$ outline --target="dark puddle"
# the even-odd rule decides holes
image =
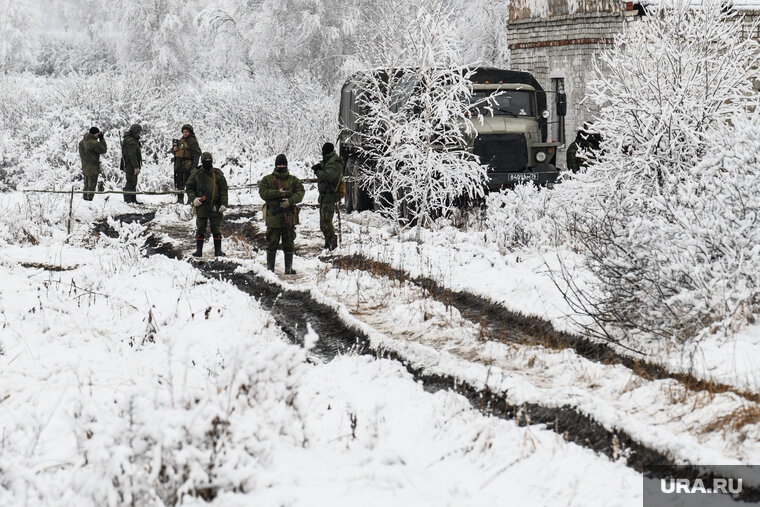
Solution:
[[[481,326],[485,338],[502,342],[508,341],[539,345],[558,350],[571,348],[579,355],[594,362],[613,365],[618,364],[630,369],[639,376],[648,380],[676,380],[692,391],[706,391],[710,393],[732,393],[754,403],[760,403],[760,394],[743,391],[727,384],[705,381],[688,374],[671,372],[659,365],[618,353],[604,343],[594,342],[585,338],[556,330],[551,323],[532,316],[526,316],[511,311],[499,304],[477,295],[464,291],[454,291],[441,286],[434,280],[427,278],[412,278],[406,273],[387,264],[356,255],[331,258],[332,265],[342,269],[367,271],[394,280],[409,282],[423,289],[428,296],[458,310],[463,318]]]
[[[144,225],[152,221],[155,217],[156,211],[150,211],[152,212],[138,213],[131,213],[113,216],[112,218],[123,223],[132,223],[136,222]],[[109,225],[107,219],[100,219],[94,223],[94,231],[98,233],[102,233],[109,237],[113,238],[118,237],[118,233]]]
[[[54,272],[71,271],[77,269],[80,265],[66,266],[54,265],[43,263],[22,262],[20,265],[26,268],[37,269],[41,269]]]

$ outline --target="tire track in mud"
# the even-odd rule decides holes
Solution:
[[[675,380],[694,392],[706,391],[712,394],[721,393],[730,393],[754,403],[760,403],[760,393],[754,393],[739,389],[728,384],[700,379],[690,374],[672,372],[657,364],[616,352],[608,344],[593,341],[580,336],[556,330],[551,323],[534,316],[527,316],[510,310],[502,305],[467,291],[457,291],[446,288],[429,278],[414,277],[385,263],[357,255],[332,257],[332,265],[345,270],[359,270],[397,281],[411,283],[422,289],[427,296],[446,305],[456,308],[465,319],[481,327],[488,339],[500,342],[512,342],[542,346],[556,350],[573,349],[578,355],[594,362],[609,365],[622,365],[644,380]]]
[[[664,453],[639,442],[624,431],[608,429],[592,417],[569,405],[555,407],[532,403],[510,403],[507,393],[495,392],[489,389],[479,389],[450,375],[432,374],[412,364],[409,360],[393,350],[374,346],[364,332],[341,319],[335,309],[314,299],[309,291],[285,288],[253,272],[236,272],[240,264],[223,260],[194,261],[193,265],[206,277],[225,280],[255,299],[269,312],[292,343],[302,345],[309,325],[320,337],[312,351],[324,360],[329,360],[340,354],[354,353],[398,361],[429,391],[449,390],[466,397],[473,407],[485,414],[515,421],[519,426],[541,424],[560,435],[566,440],[604,455],[613,461],[624,458],[628,467],[643,473],[648,465],[664,465],[653,478],[669,478],[671,473],[680,478],[700,478],[705,481],[714,479],[712,474],[700,471],[698,467],[679,465]],[[148,233],[144,249],[146,255],[164,255],[178,260],[186,256],[177,246],[163,242],[155,235]],[[760,489],[745,486],[737,501],[760,501]],[[138,217],[130,214],[113,218],[117,220],[136,221],[147,225],[154,217],[147,213]],[[253,225],[253,236],[260,238]],[[102,227],[105,220],[95,223]]]
[[[445,305],[456,308],[462,317],[483,329],[485,338],[502,343],[509,342],[543,346],[555,350],[572,349],[580,356],[599,364],[624,366],[644,380],[675,380],[691,391],[715,394],[730,393],[756,404],[760,404],[760,393],[749,392],[724,383],[700,379],[691,374],[673,372],[658,364],[619,353],[603,342],[596,342],[580,336],[556,330],[551,323],[534,316],[527,316],[509,310],[501,304],[467,291],[455,291],[442,286],[433,279],[422,277],[412,277],[407,273],[388,264],[357,255],[344,256],[321,256],[321,260],[343,270],[359,270],[391,280],[410,283],[422,289],[424,294]],[[257,217],[258,207],[239,207],[228,213],[228,220],[223,221],[222,230],[224,237],[234,238],[252,245],[255,251],[264,250],[267,244],[262,232],[254,225],[253,221],[235,222],[230,221]],[[152,233],[146,242],[146,251],[150,253],[161,253],[175,259],[181,259],[184,253],[162,242]],[[118,215],[113,219],[128,223],[135,222],[148,225],[155,216],[155,212]],[[114,237],[115,233],[105,219],[96,223],[95,230]]]

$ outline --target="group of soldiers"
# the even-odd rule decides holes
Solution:
[[[209,225],[213,239],[215,256],[223,256],[221,226],[224,214],[228,206],[228,184],[221,170],[214,167],[211,153],[201,151],[192,126],[186,123],[181,129],[182,137],[172,141],[172,152],[174,159],[174,187],[185,192],[178,194],[178,203],[184,203],[184,193],[196,216],[196,249],[192,256],[201,257],[207,229]],[[294,274],[293,261],[296,233],[295,227],[299,222],[299,204],[303,199],[305,191],[300,179],[289,173],[287,157],[282,153],[275,158],[274,171],[261,179],[258,184],[259,194],[264,202],[263,213],[266,226],[267,256],[267,269],[274,271],[277,250],[281,247],[284,253],[285,274]],[[312,167],[317,180],[319,195],[320,227],[325,239],[324,247],[331,250],[337,247],[337,238],[333,222],[335,208],[340,199],[338,189],[343,177],[344,163],[332,144],[328,142],[322,146],[322,161]],[[78,144],[84,178],[83,198],[89,201],[93,199],[100,172],[100,156],[108,151],[104,133],[93,126]],[[128,203],[138,204],[135,193],[142,164],[141,138],[143,127],[135,123],[125,133],[122,140],[121,170],[125,172],[124,200]]]

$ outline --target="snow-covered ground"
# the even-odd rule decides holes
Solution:
[[[216,505],[373,505],[498,505],[507,501],[523,505],[637,505],[642,479],[622,461],[612,462],[564,440],[552,431],[481,415],[461,396],[447,392],[427,393],[398,362],[345,354],[327,363],[309,359],[309,351],[289,344],[268,313],[254,299],[224,282],[204,278],[189,262],[140,255],[142,225],[111,223],[120,236],[112,239],[91,232],[95,219],[133,209],[113,199],[98,198],[91,204],[77,202],[71,236],[66,234],[67,208],[51,213],[43,231],[34,231],[37,245],[4,239],[0,258],[2,330],[0,334],[0,435],[0,505],[106,505],[167,503],[178,493],[186,504],[200,503],[210,489],[218,490]],[[3,209],[27,209],[20,217],[5,215],[4,226],[26,227],[34,212],[18,194],[1,196]]]
[[[178,494],[186,505],[210,500],[221,505],[343,505],[503,505],[640,505],[642,477],[625,464],[625,452],[615,461],[568,442],[554,431],[482,415],[457,393],[426,391],[399,362],[349,354],[324,362],[306,349],[290,344],[275,320],[254,298],[223,281],[206,278],[190,262],[143,254],[146,226],[109,220],[110,215],[156,212],[149,229],[187,252],[192,250],[194,221],[188,207],[172,204],[167,196],[144,196],[144,207],[126,206],[118,196],[97,196],[92,204],[75,197],[69,218],[69,196],[2,194],[0,329],[0,505],[103,505],[172,503]],[[334,308],[347,324],[364,331],[376,345],[401,353],[412,366],[506,394],[512,404],[528,402],[550,407],[570,406],[613,431],[620,431],[681,463],[750,464],[760,451],[754,404],[733,394],[692,393],[673,380],[647,381],[622,366],[598,364],[566,350],[483,341],[478,326],[463,319],[454,308],[428,298],[418,287],[366,272],[335,269],[321,254],[317,212],[307,208],[302,213],[294,277],[281,277],[282,257],[278,256],[277,277],[264,270],[264,253],[237,239],[225,238],[224,249],[241,267],[285,288],[305,288],[313,298]],[[357,254],[387,263],[413,276],[429,277],[446,288],[476,293],[515,311],[544,318],[562,330],[573,330],[572,313],[547,274],[554,256],[519,250],[505,256],[478,234],[448,227],[424,235],[422,243],[399,239],[378,216],[366,212],[342,217],[343,245],[337,254]],[[727,347],[716,339],[700,343],[696,354],[683,349],[657,350],[647,360],[754,391],[760,329],[749,328]],[[260,202],[254,188],[230,191],[231,205],[251,206]],[[111,238],[93,231],[93,223],[104,218],[118,236]],[[732,430],[727,419],[745,413],[748,422]],[[270,170],[268,160],[251,168],[254,179]],[[292,162],[296,175],[308,177],[305,164]],[[305,202],[316,202],[316,190],[308,185]]]
[[[559,252],[539,253],[521,249],[508,255],[501,254],[495,245],[486,243],[479,234],[464,232],[454,227],[446,227],[433,233],[426,233],[421,243],[392,234],[389,227],[373,213],[365,212],[358,215],[352,215],[346,229],[346,252],[360,255],[389,264],[408,273],[412,277],[428,277],[453,290],[464,290],[487,298],[523,315],[534,315],[549,321],[559,330],[574,331],[576,327],[574,321],[579,319],[565,301],[547,272],[558,269],[557,255],[561,255],[563,263],[571,269],[580,264],[578,255],[564,248]],[[690,373],[705,380],[724,383],[755,393],[760,387],[760,323],[749,327],[729,338],[715,336],[678,345],[653,342],[633,357],[659,363],[674,372]],[[619,348],[618,352],[632,354],[627,349]],[[585,273],[578,271],[576,276],[581,277]]]

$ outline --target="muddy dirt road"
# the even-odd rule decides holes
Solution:
[[[228,258],[207,257],[191,261],[205,276],[224,279],[255,299],[268,311],[293,343],[302,343],[310,327],[320,338],[312,351],[315,361],[328,361],[337,354],[356,353],[399,360],[428,390],[451,389],[467,397],[473,405],[484,413],[515,420],[519,424],[542,424],[571,441],[614,459],[625,459],[628,466],[640,471],[650,464],[682,465],[687,459],[643,438],[640,427],[648,423],[660,426],[680,412],[680,406],[701,403],[705,397],[723,396],[731,404],[757,404],[757,394],[739,391],[729,386],[708,384],[687,375],[670,373],[659,365],[619,354],[607,346],[555,331],[549,323],[512,313],[505,308],[469,293],[449,290],[431,279],[413,279],[385,264],[358,257],[332,256],[321,250],[319,232],[300,227],[296,261],[297,275],[274,277],[263,268],[264,238],[257,219],[258,207],[236,207],[226,214],[223,231]],[[553,378],[551,363],[553,354],[568,362],[568,356],[583,368],[615,368],[614,373],[636,388],[677,392],[674,411],[659,419],[656,414],[662,407],[634,414],[628,405],[610,400],[609,408],[635,420],[635,424],[611,424],[607,417],[599,419],[589,404],[562,401],[561,382],[585,382],[584,376]],[[157,220],[153,212],[115,217],[124,222],[138,222],[146,226],[145,255],[164,255],[177,259],[189,259],[192,242],[192,223]],[[473,365],[532,382],[546,393],[544,399],[528,400],[516,389],[493,389],[486,376],[485,383],[461,376],[461,365]],[[399,313],[419,313],[422,317],[404,325]],[[585,387],[592,396],[610,396],[610,392],[594,391],[593,380]],[[95,224],[96,231],[107,235],[114,232],[103,222]],[[745,489],[744,499],[760,498],[760,490]],[[537,362],[549,365],[544,373],[536,371]],[[430,354],[440,355],[431,361]]]

